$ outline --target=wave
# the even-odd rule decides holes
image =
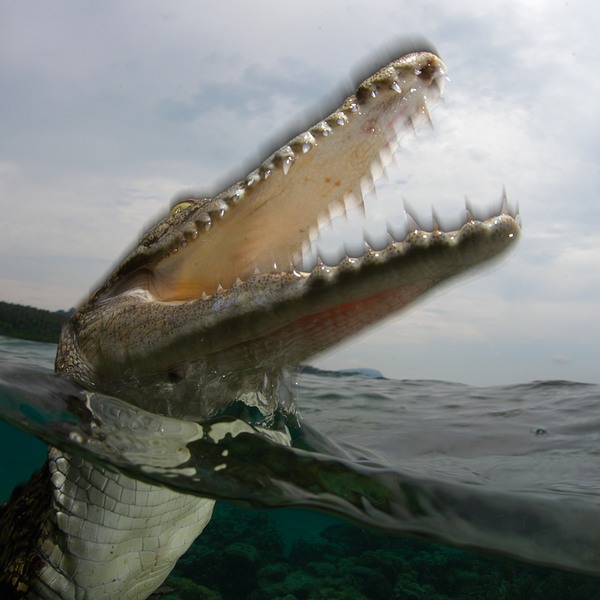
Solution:
[[[273,433],[231,415],[202,422],[183,421],[148,413],[117,398],[86,392],[64,378],[40,367],[39,357],[27,363],[15,348],[9,349],[10,360],[4,360],[0,368],[0,411],[3,418],[49,443],[91,461],[112,466],[133,477],[187,493],[248,504],[255,507],[307,507],[329,512],[381,531],[411,535],[482,550],[490,550],[529,561],[599,575],[600,559],[596,527],[600,517],[596,481],[589,486],[567,485],[551,476],[536,485],[536,472],[506,479],[515,466],[497,458],[503,432],[497,429],[496,453],[474,462],[468,452],[482,453],[490,442],[482,415],[507,422],[526,414],[528,398],[540,402],[540,391],[553,392],[553,404],[565,399],[564,390],[583,390],[590,403],[598,387],[568,382],[536,382],[522,386],[478,388],[443,382],[403,382],[347,376],[347,389],[336,384],[334,399],[321,373],[301,376],[301,386],[311,401],[300,417],[293,413],[279,414],[280,428],[287,427],[292,435],[291,447],[276,443]],[[411,406],[416,407],[420,426],[440,422],[442,406],[456,417],[452,422],[442,421],[438,428],[463,429],[464,448],[436,451],[421,438],[412,440],[401,452],[385,452],[395,439],[390,428],[392,410],[396,415],[392,425],[400,427]],[[523,452],[512,453],[534,469],[535,463],[526,462],[541,451],[540,437],[554,440],[550,452],[560,449],[561,431],[550,426],[548,437],[529,431]],[[334,418],[318,418],[322,433],[306,423],[322,409],[338,415]],[[478,407],[476,426],[468,426],[473,403]],[[571,419],[568,427],[577,427],[577,420]],[[365,385],[357,392],[356,380]]]

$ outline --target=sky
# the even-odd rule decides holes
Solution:
[[[174,1],[39,2],[0,0],[0,299],[53,310],[70,308],[82,301],[149,224],[165,211],[182,190],[215,194],[250,171],[290,135],[302,131],[349,94],[366,65],[381,66],[392,49],[421,35],[431,42],[447,65],[449,77],[443,102],[432,110],[433,127],[404,141],[395,163],[367,203],[407,201],[425,222],[432,206],[450,217],[464,211],[465,197],[484,210],[498,204],[504,186],[512,206],[518,205],[524,232],[516,252],[498,265],[447,288],[411,310],[312,361],[323,368],[371,367],[393,378],[441,379],[479,385],[511,384],[550,378],[600,383],[598,360],[600,341],[600,243],[599,238],[600,74],[596,63],[600,52],[600,6],[591,0],[415,1],[305,0],[299,4],[268,1],[221,3]]]

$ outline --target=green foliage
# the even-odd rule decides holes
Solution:
[[[0,301],[0,335],[35,341],[57,343],[62,327],[72,312],[59,311],[55,312]]]

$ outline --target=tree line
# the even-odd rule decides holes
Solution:
[[[57,343],[62,327],[74,310],[65,311],[61,310],[53,312],[47,310],[0,301],[0,335],[34,341],[43,342]]]

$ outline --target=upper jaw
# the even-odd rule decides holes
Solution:
[[[354,95],[348,97],[339,109],[282,147],[245,178],[214,198],[186,199],[174,206],[170,214],[147,233],[136,248],[123,262],[99,292],[102,297],[111,296],[139,286],[149,289],[156,299],[164,302],[193,300],[231,287],[238,280],[246,280],[257,272],[291,271],[298,267],[303,250],[320,226],[333,216],[344,212],[348,204],[362,204],[362,193],[372,185],[374,171],[380,171],[397,147],[399,137],[405,129],[428,119],[428,109],[440,96],[447,73],[442,61],[431,53],[412,53],[389,64],[359,85]]]

